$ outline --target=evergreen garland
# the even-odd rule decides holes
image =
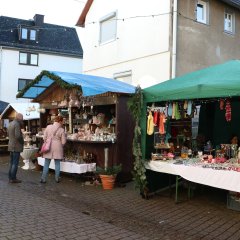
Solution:
[[[133,151],[134,161],[133,178],[135,183],[135,187],[140,189],[140,193],[145,193],[147,186],[147,184],[145,162],[142,158],[141,141],[141,134],[140,121],[143,102],[142,92],[140,87],[138,86],[136,89],[135,93],[132,98],[128,101],[128,108],[132,114],[135,121],[134,135],[133,142]]]
[[[54,74],[49,72],[50,71],[43,70],[35,79],[28,84],[20,91],[18,93],[16,96],[17,98],[21,98],[27,90],[36,84],[41,80],[43,76],[45,76],[57,83],[61,88],[66,89],[78,88],[81,89],[81,86],[80,86],[76,84],[71,84],[67,83],[58,76]],[[51,85],[50,83],[49,87]]]

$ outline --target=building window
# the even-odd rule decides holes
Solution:
[[[36,39],[36,30],[30,30],[30,40],[31,40],[35,41]]]
[[[20,91],[28,84],[33,80],[27,79],[23,79],[19,78],[18,81],[18,91]]]
[[[225,10],[224,17],[224,31],[230,33],[234,33],[235,29],[234,30],[235,26],[235,15],[231,12],[227,10]]]
[[[113,75],[113,78],[120,81],[130,84],[132,84],[132,72],[133,71],[129,70],[127,71],[116,73]]]
[[[30,65],[32,65],[37,66],[38,64],[38,54],[31,53],[21,52],[19,54],[19,64]]]
[[[100,44],[106,43],[112,41],[113,41],[116,39],[117,29],[117,25],[116,12],[114,12],[106,16],[101,19],[100,20],[100,38],[99,40]]]
[[[22,28],[21,35],[21,39],[25,39],[25,41],[28,37],[28,30],[26,28]]]
[[[196,15],[196,20],[201,23],[208,24],[209,14],[209,3],[206,1],[204,1],[198,0],[197,4]]]
[[[33,29],[23,28],[25,27],[21,28],[20,26],[20,40],[27,40],[36,41],[37,39],[37,31]]]

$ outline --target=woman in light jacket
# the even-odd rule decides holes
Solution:
[[[66,135],[63,128],[62,129],[63,121],[63,117],[61,116],[56,116],[52,125],[48,125],[44,132],[44,136],[43,139],[44,141],[50,137],[52,137],[52,141],[51,145],[50,150],[49,152],[43,154],[43,158],[45,158],[45,161],[41,178],[41,183],[46,183],[47,175],[48,175],[49,167],[52,158],[55,162],[55,180],[58,184],[59,183],[60,171],[60,162],[63,158],[63,147],[66,142]]]

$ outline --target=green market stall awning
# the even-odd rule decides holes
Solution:
[[[146,123],[147,107],[148,103],[161,102],[167,101],[188,100],[188,99],[197,100],[221,98],[234,97],[240,96],[240,60],[232,60],[222,64],[214,65],[204,69],[189,73],[184,75],[158,84],[144,89],[142,89],[143,97],[143,106],[141,116],[141,125],[142,133],[141,137],[142,143],[142,153],[144,160],[147,156],[147,149],[153,145],[151,141],[147,140],[146,129]]]
[[[175,100],[194,99],[212,98],[225,97],[229,97],[240,96],[240,60],[232,60],[222,64],[216,65],[181,76],[158,84],[144,89],[143,90],[144,102],[154,102]]]
[[[118,93],[124,93],[131,94],[135,92],[135,87],[129,84],[113,79],[96,76],[83,74],[72,73],[52,71],[51,72],[47,71],[42,71],[38,76],[21,91],[17,94],[17,98],[28,98],[33,99],[37,97],[41,94],[50,86],[54,83],[56,83],[62,87],[68,89],[75,87],[80,87],[84,96],[91,96],[105,93],[109,92]]]

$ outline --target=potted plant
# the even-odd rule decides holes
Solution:
[[[113,165],[112,167],[100,168],[102,167],[97,167],[96,171],[99,176],[101,180],[103,189],[109,190],[113,188],[115,183],[116,177],[119,172],[121,172],[122,168],[122,165],[120,164],[118,165]]]

